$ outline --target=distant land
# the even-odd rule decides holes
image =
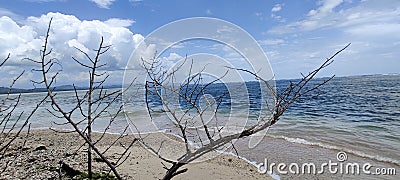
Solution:
[[[45,92],[47,91],[46,88],[40,88],[28,89],[16,88],[12,88],[10,93],[13,94],[26,93]],[[72,85],[62,85],[64,86],[59,86],[55,87],[54,91],[70,91],[74,90],[74,87]],[[6,87],[0,87],[0,94],[7,94],[10,90],[10,88]],[[120,88],[123,86],[119,85],[111,85],[110,86],[106,86],[102,87],[105,89]],[[89,88],[85,87],[75,87],[78,90],[86,90]]]
[[[12,88],[11,90],[11,94],[26,93],[44,92],[48,91],[44,88],[25,89],[23,88]],[[400,76],[400,73],[391,73],[387,74],[373,74],[357,75],[341,76],[337,76],[334,78],[338,78],[357,77],[365,77],[384,76]],[[71,85],[65,85],[61,86],[57,86],[54,91],[73,91],[74,87]],[[109,85],[102,87],[105,89],[122,88],[122,85]],[[0,87],[0,94],[7,94],[9,90],[9,87]],[[76,86],[77,91],[78,90],[86,90],[89,88],[85,87],[80,87]],[[276,79],[276,81],[296,80],[300,80],[298,79]],[[314,78],[314,80],[323,79],[329,78],[327,77],[316,77],[318,78]],[[252,81],[247,81],[250,82]]]

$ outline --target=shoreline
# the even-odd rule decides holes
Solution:
[[[287,139],[274,137],[266,136],[260,145],[250,150],[247,145],[249,139],[243,139],[238,141],[236,146],[239,156],[232,152],[221,152],[214,158],[203,162],[187,164],[188,172],[177,176],[175,179],[193,178],[205,175],[214,179],[225,179],[227,178],[240,179],[246,178],[255,179],[341,179],[345,178],[356,179],[360,178],[367,179],[375,179],[377,176],[365,175],[340,174],[325,173],[321,174],[283,174],[277,173],[276,166],[272,173],[269,168],[267,172],[261,173],[259,167],[262,171],[262,163],[267,159],[270,166],[273,163],[285,163],[288,165],[291,163],[303,164],[304,163],[314,163],[318,166],[329,161],[337,161],[336,155],[341,150],[325,148],[314,144],[305,144],[288,141]],[[165,170],[162,168],[160,159],[153,155],[141,145],[136,142],[131,152],[134,156],[127,161],[129,165],[122,165],[120,171],[127,179],[137,177],[145,178],[151,175],[152,179],[157,178],[161,178]],[[52,150],[65,148],[65,144],[75,144],[70,141],[84,142],[73,132],[74,138],[61,138],[68,137],[72,134],[57,133],[47,129],[43,128],[30,130],[34,140],[28,140],[29,149],[33,149],[39,144],[45,144],[53,146]],[[363,164],[369,163],[376,167],[381,167],[385,168],[393,167],[398,171],[400,170],[400,166],[394,163],[385,162],[361,156],[348,152],[347,154],[348,158],[346,162]],[[150,141],[157,142],[170,136],[170,133],[160,132],[150,133],[145,135]],[[377,177],[384,179],[398,179],[398,173],[396,172],[397,175],[386,175]],[[106,133],[107,139],[112,139],[116,137],[118,133]],[[166,148],[174,153],[180,149],[173,146]],[[60,147],[54,147],[54,141],[60,140],[61,137]],[[142,172],[134,163],[146,166]],[[0,178],[11,177],[3,173]],[[95,137],[101,133],[95,132]],[[140,159],[140,161],[131,162],[136,159]],[[131,133],[128,137],[135,137]],[[2,159],[0,164],[5,165]],[[84,172],[86,169],[79,168]],[[82,156],[80,161],[86,157]],[[232,173],[236,175],[231,178]],[[81,162],[77,164],[85,164]],[[85,154],[85,151],[80,154]],[[112,147],[117,149],[119,147]],[[38,142],[43,141],[43,143]]]
[[[368,153],[362,151],[354,150],[348,148],[344,148],[337,146],[323,143],[319,142],[314,142],[310,141],[300,138],[293,138],[284,136],[280,136],[268,135],[269,134],[265,135],[269,138],[276,139],[281,139],[287,142],[309,146],[313,146],[318,147],[324,149],[336,151],[341,151],[357,156],[361,158],[366,158],[370,159],[374,161],[378,161],[384,163],[393,164],[397,166],[400,166],[400,161],[398,160],[383,156],[377,155],[372,155]]]
[[[9,166],[6,171],[0,174],[0,179],[38,179],[59,178],[60,159],[74,169],[79,171],[85,173],[86,169],[86,153],[85,148],[80,149],[77,154],[73,154],[83,142],[79,136],[75,133],[58,133],[51,130],[31,130],[25,147],[20,149],[20,145],[24,142],[22,138],[18,138],[13,144],[0,161],[1,167],[3,169],[7,163]],[[189,170],[185,173],[177,176],[173,179],[201,179],[205,178],[216,179],[272,179],[269,175],[257,173],[257,168],[243,160],[230,155],[222,154],[214,158],[203,162],[195,163],[191,163],[186,166]],[[136,141],[129,151],[131,154],[123,164],[116,169],[124,179],[158,179],[162,178],[165,172],[160,159],[147,150]],[[93,155],[93,167],[94,173],[100,174],[106,172],[107,168],[104,163],[98,161],[97,155]],[[97,145],[102,151],[118,136],[114,134],[105,134],[105,138]],[[118,153],[123,151],[122,147],[118,145],[113,145],[105,155],[113,162]],[[154,142],[167,137],[160,133],[153,133],[145,137]],[[115,144],[131,142],[134,138],[134,135],[127,135]],[[93,133],[94,140],[102,134],[97,133]],[[27,131],[23,131],[20,137],[24,137]],[[63,173],[63,178],[72,178]]]
[[[237,150],[239,154],[247,159],[251,163],[259,168],[264,167],[263,164],[267,164],[267,170],[270,171],[271,164],[274,164],[272,168],[273,174],[277,174],[282,179],[377,179],[375,178],[384,179],[399,179],[399,174],[400,166],[394,163],[385,162],[357,155],[350,152],[345,152],[346,158],[344,161],[339,161],[337,156],[339,153],[343,154],[343,151],[325,148],[315,145],[303,144],[291,142],[284,139],[274,138],[266,136],[260,144],[253,149],[248,148],[248,139],[242,139],[237,142]],[[368,169],[373,173],[376,168],[395,168],[395,175],[373,175],[364,173],[362,167],[364,164],[370,164],[372,168]],[[315,165],[317,173],[291,173],[289,167],[293,163],[300,167],[305,164],[306,165],[311,163]],[[345,170],[347,164],[360,164],[359,174],[346,173]],[[343,167],[343,172],[338,171],[334,173],[330,172],[328,166],[321,166],[325,163],[327,164],[331,162],[338,164],[337,169]],[[278,169],[277,166],[281,163],[287,165],[283,170],[286,174],[277,173]],[[255,152],[265,152],[263,153],[253,153]],[[320,169],[323,173],[319,173]]]
[[[253,149],[248,148],[248,139],[242,139],[238,141],[239,146],[236,146],[236,150],[232,150],[231,152],[224,152],[218,151],[218,153],[237,157],[256,167],[259,171],[263,171],[262,165],[266,161],[260,160],[259,156],[254,158],[254,154],[263,154],[253,152],[260,152],[267,151],[268,145],[276,155],[273,159],[276,167],[281,162],[287,162],[287,166],[291,163],[295,163],[300,165],[310,163],[316,164],[316,171],[322,169],[317,166],[330,161],[334,163],[338,163],[338,169],[341,163],[344,166],[356,163],[361,165],[371,164],[372,168],[370,169],[372,173],[375,168],[395,169],[394,174],[379,175],[375,174],[365,174],[360,166],[359,174],[346,173],[345,167],[343,168],[343,172],[334,173],[330,172],[326,166],[324,172],[320,174],[319,173],[313,174],[308,173],[302,174],[280,174],[275,171],[257,172],[263,174],[268,174],[271,178],[276,179],[341,179],[345,178],[352,179],[376,179],[377,176],[381,179],[398,179],[399,175],[400,165],[397,160],[380,156],[376,156],[348,149],[344,149],[336,146],[312,142],[298,138],[301,141],[293,141],[294,138],[289,138],[282,136],[267,135],[263,139],[263,141]],[[345,154],[347,159],[342,162],[338,160],[338,153]],[[300,154],[299,159],[296,159],[295,153],[302,154],[306,154],[307,158],[303,158]],[[162,131],[158,132],[174,136],[173,134]],[[239,155],[234,154],[237,150]],[[318,155],[313,156],[316,151]],[[286,166],[286,172],[288,169]]]

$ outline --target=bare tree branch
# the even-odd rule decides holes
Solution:
[[[154,97],[160,101],[164,108],[163,112],[170,114],[175,127],[180,131],[177,135],[182,138],[185,145],[185,149],[186,153],[181,156],[175,161],[169,160],[161,155],[160,149],[163,143],[161,143],[157,151],[145,142],[144,138],[141,141],[149,150],[158,155],[160,159],[172,165],[169,167],[164,166],[167,171],[163,179],[170,179],[187,171],[187,169],[180,170],[181,167],[193,161],[210,152],[230,144],[235,140],[250,136],[263,130],[275,124],[279,118],[289,107],[293,103],[300,100],[305,95],[314,92],[331,80],[333,76],[315,85],[311,85],[310,81],[315,78],[318,72],[330,65],[333,61],[334,57],[346,49],[351,44],[348,44],[323,62],[320,66],[306,75],[302,74],[302,78],[297,83],[290,83],[289,86],[280,93],[275,92],[275,86],[270,84],[270,80],[264,79],[255,72],[245,69],[227,67],[228,70],[233,70],[245,72],[253,76],[267,87],[267,93],[272,94],[273,108],[268,104],[268,100],[262,103],[269,109],[259,116],[255,124],[247,126],[239,132],[231,134],[221,134],[223,127],[219,127],[217,114],[221,101],[228,94],[222,93],[211,101],[207,98],[203,98],[206,93],[207,88],[219,81],[226,75],[228,71],[222,76],[213,81],[206,83],[203,82],[202,74],[204,68],[195,74],[192,75],[193,61],[190,62],[188,70],[184,69],[188,72],[186,80],[177,87],[175,79],[176,73],[184,66],[181,64],[175,69],[167,71],[159,60],[155,56],[148,61],[142,60],[142,65],[146,72],[149,79],[145,84],[146,96],[146,105],[152,119],[152,114],[161,112],[153,109],[150,103],[154,101]],[[176,105],[167,99],[172,96],[176,96],[184,105],[178,111]],[[212,112],[214,124],[205,123],[204,117],[206,112]],[[190,139],[200,141],[200,147],[193,147],[190,143]],[[197,127],[189,127],[198,120],[201,126]],[[200,99],[205,99],[205,107],[200,106]],[[232,148],[237,152],[235,147]]]
[[[104,45],[104,40],[102,37],[97,49],[95,49],[96,54],[93,58],[87,53],[78,48],[75,48],[89,61],[86,63],[73,57],[71,58],[81,66],[89,70],[89,82],[88,89],[81,94],[73,84],[74,90],[74,95],[75,103],[72,108],[68,110],[64,109],[62,104],[57,101],[56,93],[54,92],[56,88],[55,84],[57,77],[62,71],[62,66],[58,62],[58,60],[50,57],[52,50],[49,50],[49,34],[51,27],[51,20],[50,20],[45,39],[44,44],[42,47],[40,61],[26,58],[35,63],[39,62],[41,67],[34,70],[40,72],[43,79],[42,81],[33,81],[34,84],[38,85],[42,85],[46,88],[51,104],[51,109],[47,110],[57,118],[62,118],[66,120],[66,123],[53,123],[56,125],[63,125],[68,124],[72,127],[74,132],[79,134],[79,136],[86,142],[80,146],[77,151],[87,144],[87,164],[89,179],[93,178],[92,152],[96,153],[108,167],[110,171],[115,175],[117,179],[122,179],[116,168],[119,163],[130,154],[128,150],[136,140],[135,139],[127,145],[119,144],[124,147],[125,151],[116,159],[117,163],[111,162],[111,160],[105,156],[106,152],[118,141],[125,137],[128,126],[125,129],[103,152],[95,145],[103,139],[105,134],[109,131],[118,114],[122,111],[122,104],[115,114],[110,114],[108,110],[121,97],[123,91],[117,90],[110,92],[104,90],[103,85],[108,76],[105,72],[101,73],[97,72],[99,68],[106,66],[106,63],[101,63],[100,56],[108,51],[111,46],[109,45]],[[98,139],[93,139],[92,132],[93,123],[100,117],[110,117],[109,122],[101,135]],[[81,115],[82,119],[78,120],[71,115],[76,114]],[[79,126],[85,122],[86,121],[85,127],[82,130]],[[60,69],[54,69],[54,65],[59,65]]]

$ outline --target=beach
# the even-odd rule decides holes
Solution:
[[[189,170],[185,173],[177,176],[173,179],[274,179],[269,175],[259,170],[260,164],[255,162],[263,159],[268,159],[268,167],[273,163],[284,163],[288,165],[291,163],[297,163],[300,167],[304,163],[314,163],[318,172],[320,164],[330,161],[338,163],[336,155],[339,151],[324,148],[316,146],[290,142],[283,139],[265,137],[261,143],[253,149],[246,148],[247,139],[240,140],[236,144],[237,150],[242,159],[230,154],[218,154],[214,158],[198,163],[191,163],[186,166]],[[1,168],[4,168],[6,163],[11,163],[5,172],[1,173],[0,179],[55,179],[59,178],[60,160],[73,169],[82,173],[86,173],[86,149],[82,148],[74,155],[74,153],[83,142],[81,138],[75,133],[61,133],[50,130],[32,130],[29,135],[24,148],[19,148],[22,144],[26,131],[13,144],[1,160]],[[123,179],[161,179],[165,172],[159,158],[148,151],[136,141],[129,151],[131,153],[124,163],[116,168]],[[324,173],[320,174],[305,173],[295,174],[291,173],[285,174],[281,174],[277,171],[276,166],[272,170],[275,175],[272,176],[276,179],[349,179],[398,179],[399,175],[367,175],[362,172],[358,175],[342,173],[330,173],[326,168]],[[347,162],[362,164],[369,163],[375,167],[396,168],[397,171],[400,167],[399,165],[389,163],[381,162],[352,154],[348,154]],[[113,162],[118,155],[123,149],[118,143],[125,144],[131,142],[136,138],[132,135],[127,135],[112,146],[106,156]],[[107,165],[99,160],[98,156],[94,155],[93,169],[95,174],[108,173]],[[152,133],[147,135],[143,135],[148,143],[159,142],[168,137],[168,135],[161,133]],[[108,147],[119,135],[113,134],[105,134],[104,138],[97,146],[102,150]],[[179,146],[171,145],[165,148],[170,151],[166,153],[179,154],[182,150]],[[63,179],[77,178],[78,176],[74,177],[63,172],[62,175]],[[98,133],[93,134],[94,140],[102,134]]]
[[[26,146],[21,149],[17,147],[23,144],[23,138],[18,138],[11,148],[0,161],[3,169],[7,163],[14,161],[5,172],[1,173],[0,179],[56,179],[59,177],[60,159],[74,169],[82,172],[86,172],[86,152],[83,147],[75,156],[71,155],[83,142],[81,138],[75,133],[58,133],[51,130],[32,130],[27,139]],[[220,155],[213,159],[204,162],[191,164],[187,165],[188,170],[185,174],[178,175],[175,179],[253,179],[272,179],[269,175],[258,173],[256,167],[241,159],[230,155]],[[117,168],[123,179],[161,179],[165,172],[159,158],[149,152],[142,146],[136,142],[130,150],[131,154],[124,163]],[[114,140],[118,137],[118,135],[106,134],[104,140],[97,145],[101,149],[105,149]],[[116,143],[106,155],[111,161],[124,149]],[[94,173],[108,172],[106,165],[102,162],[95,162],[93,164]],[[161,133],[156,133],[146,137],[148,141],[166,138]],[[127,143],[131,141],[135,138],[132,134],[121,140],[121,143]],[[63,179],[68,179],[73,177],[66,176],[63,172]],[[94,138],[100,136],[100,133],[94,133]],[[24,137],[26,132],[20,137]],[[99,159],[94,156],[96,160]]]
[[[201,179],[205,178],[216,179],[359,179],[399,179],[400,159],[398,152],[400,146],[399,135],[400,96],[398,75],[386,76],[376,76],[343,77],[335,79],[326,87],[327,93],[303,103],[293,104],[277,124],[269,128],[267,134],[255,148],[249,148],[248,138],[235,141],[235,149],[223,152],[213,152],[205,157],[214,156],[216,157],[187,165],[188,171],[175,179]],[[28,137],[26,147],[21,148],[22,139],[18,139],[9,151],[1,158],[1,164],[4,169],[6,162],[14,162],[1,174],[0,179],[18,178],[23,179],[30,178],[34,179],[57,178],[60,159],[73,168],[82,172],[86,171],[85,151],[86,146],[76,151],[83,141],[76,133],[57,133],[47,129],[50,127],[58,129],[71,129],[69,125],[54,125],[66,122],[50,116],[44,107],[39,109],[30,120],[32,131]],[[163,144],[162,153],[176,158],[182,155],[185,148],[179,143],[178,132],[166,114],[158,114],[151,119],[146,119],[147,111],[140,110],[141,100],[130,106],[125,106],[124,113],[119,113],[103,140],[97,146],[101,149],[105,149],[129,123],[134,124],[139,130],[145,142],[151,144],[157,149],[162,141],[168,139],[175,139]],[[131,155],[118,169],[124,179],[161,179],[165,171],[159,158],[152,154],[136,141],[130,151]],[[240,103],[245,97],[236,96],[234,92],[220,107],[220,117],[229,117],[233,120],[242,120],[250,117],[247,122],[252,124],[259,110],[250,108],[250,116],[239,110],[246,108],[246,104]],[[22,108],[16,110],[15,114],[32,109],[43,96],[43,93],[27,93],[21,95]],[[73,92],[59,92],[58,97],[63,100],[61,105],[68,107],[75,102]],[[105,155],[115,162],[115,155],[123,151],[119,143],[115,143]],[[107,117],[93,123],[93,130],[99,132],[104,131],[108,124]],[[98,173],[107,173],[105,164],[101,162],[94,162],[94,170]],[[221,90],[221,85],[210,86],[210,94],[217,95]],[[130,134],[120,141],[126,144],[133,141],[136,136]],[[315,164],[315,172],[306,170],[301,172],[302,165],[310,165]],[[251,105],[259,103],[260,96],[250,96]],[[291,163],[300,167],[299,172],[288,171]],[[357,172],[346,172],[346,167],[358,165]],[[257,86],[253,83],[248,83],[250,92],[254,94]],[[332,163],[340,170],[329,169],[326,164]],[[277,81],[278,87],[284,87],[287,81]],[[111,112],[120,106],[117,102],[110,107]],[[385,169],[385,175],[375,173],[377,169]],[[362,168],[365,164],[371,166],[365,173]],[[276,167],[280,164],[285,165],[281,171]],[[162,109],[160,105],[155,104],[153,108]],[[338,155],[343,155],[347,159],[338,159]],[[129,130],[125,133],[131,134],[136,132]],[[100,135],[94,132],[94,139]],[[16,156],[22,149],[21,156]],[[73,119],[81,119],[78,115]],[[26,137],[23,133],[20,138]]]
[[[0,179],[164,179],[220,179],[245,180],[249,179],[286,180],[377,179],[400,180],[400,33],[400,0],[380,1],[376,0],[260,1],[207,1],[87,0],[83,1],[65,0],[28,0],[4,1],[0,2],[0,164]]]

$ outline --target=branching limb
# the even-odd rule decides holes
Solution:
[[[277,122],[282,114],[287,110],[292,103],[299,101],[307,94],[314,92],[331,80],[335,76],[332,76],[316,84],[312,85],[310,81],[315,78],[320,71],[330,65],[333,61],[334,57],[346,49],[351,44],[349,44],[324,61],[320,66],[306,75],[302,74],[302,78],[297,83],[290,83],[288,87],[281,93],[275,92],[275,86],[270,84],[270,80],[264,79],[255,72],[245,69],[227,67],[227,68],[248,73],[257,79],[267,87],[268,94],[272,94],[273,108],[268,104],[269,100],[263,102],[269,111],[262,111],[255,124],[246,127],[239,132],[231,134],[221,134],[223,127],[219,127],[217,114],[221,101],[227,95],[223,93],[211,102],[205,97],[206,103],[205,107],[201,107],[199,103],[202,97],[207,94],[207,87],[214,84],[223,78],[226,74],[214,81],[207,83],[203,83],[202,73],[204,69],[196,74],[192,74],[193,62],[192,60],[188,71],[188,78],[176,87],[176,73],[184,66],[181,65],[171,71],[167,71],[162,64],[155,56],[149,61],[142,60],[142,64],[147,74],[148,80],[145,85],[146,95],[146,102],[151,119],[153,113],[160,113],[153,110],[150,104],[152,100],[157,99],[164,107],[163,111],[169,113],[175,126],[179,131],[178,135],[185,143],[186,153],[174,161],[169,160],[162,156],[159,151],[163,143],[161,143],[159,150],[155,150],[144,142],[141,142],[149,149],[156,154],[164,161],[171,164],[170,168],[165,166],[166,172],[164,179],[170,179],[180,174],[184,173],[187,169],[178,170],[183,166],[212,151],[214,151],[231,143],[235,140],[250,136],[264,130]],[[211,111],[215,124],[212,129],[210,124],[206,123],[205,118],[206,111]],[[191,147],[190,140],[194,138],[200,142],[199,147]],[[168,96],[176,96],[179,102],[172,102],[168,101]],[[198,119],[201,126],[197,127],[189,127]],[[176,109],[181,108],[180,113]],[[237,152],[235,147],[232,148]]]

